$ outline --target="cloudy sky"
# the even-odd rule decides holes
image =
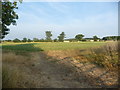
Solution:
[[[23,2],[23,3],[18,5],[19,9],[15,11],[18,13],[19,17],[19,18],[17,21],[17,26],[10,26],[10,33],[4,38],[7,39],[12,39],[17,38],[21,39],[25,37],[28,38],[32,39],[36,37],[37,38],[45,38],[45,31],[49,31],[48,30],[52,31],[53,37],[51,38],[57,38],[57,37],[61,32],[65,32],[66,36],[66,38],[75,38],[73,37],[77,34],[81,34],[81,33],[85,35],[85,37],[91,37],[95,35],[96,35],[99,37],[114,35],[117,35],[118,33],[118,3],[116,2]]]

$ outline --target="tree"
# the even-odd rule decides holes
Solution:
[[[99,39],[96,35],[94,37],[93,35],[93,40],[96,41]]]
[[[107,41],[107,38],[105,37],[103,37],[102,40]]]
[[[117,40],[120,40],[120,36],[117,36]]]
[[[47,31],[45,32],[46,34],[46,41],[52,41],[51,36],[52,38],[52,34],[51,31]]]
[[[83,34],[79,34],[74,37],[79,41],[81,41],[84,36]]]
[[[22,42],[27,42],[27,38],[23,38]]]
[[[39,40],[41,42],[45,42],[45,40],[43,38]]]
[[[37,38],[33,38],[34,43],[35,42],[39,42],[39,39]]]
[[[12,41],[15,42],[22,42],[17,38],[16,38]]]
[[[0,4],[1,7],[2,5],[2,10],[0,12],[1,13],[0,18],[0,22],[1,26],[0,24],[2,30],[0,30],[1,36],[0,38],[4,38],[6,34],[7,35],[9,33],[10,29],[7,27],[11,25],[11,24],[16,25],[16,19],[18,19],[18,15],[16,14],[15,9],[18,9],[17,4],[17,2],[16,1],[12,2],[8,1],[10,0],[5,1],[7,0],[3,0],[3,2],[0,1],[1,6]],[[21,2],[22,0],[19,1]]]
[[[63,31],[58,37],[58,41],[63,42],[65,37],[65,33]]]
[[[4,41],[10,42],[13,41],[9,39],[7,40]]]
[[[83,42],[88,41],[86,39],[82,39]]]
[[[54,38],[54,42],[57,42],[59,40],[55,39]]]
[[[32,40],[30,39],[26,40],[29,42],[32,42]]]

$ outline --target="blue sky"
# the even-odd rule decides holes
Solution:
[[[48,30],[52,31],[53,36],[52,37],[53,39],[58,37],[57,36],[62,32],[65,32],[66,36],[66,38],[74,38],[76,34],[81,34],[81,33],[85,35],[85,37],[91,37],[95,35],[96,35],[99,37],[114,35],[118,35],[118,3],[116,2],[23,2],[23,3],[18,5],[19,9],[15,11],[18,13],[19,17],[19,18],[17,21],[17,26],[10,26],[10,32],[6,37],[5,39],[12,39],[17,38],[21,39],[25,37],[32,39],[35,38],[45,38],[45,31],[49,31]]]

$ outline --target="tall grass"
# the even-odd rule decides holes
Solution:
[[[106,68],[110,70],[114,70],[118,68],[117,65],[118,67],[118,44],[119,46],[118,42],[113,42],[115,43],[108,43],[98,48],[95,48],[91,49],[91,52],[89,60],[96,64],[97,64]]]
[[[2,87],[5,88],[26,88],[34,86],[33,84],[34,84],[31,79],[29,79],[30,77],[26,70],[26,66],[28,64],[26,63],[31,64],[30,61],[31,63],[30,59],[31,61],[31,57],[29,57],[21,55],[16,55],[15,53],[11,52],[6,52],[8,53],[3,53],[2,56]],[[32,63],[34,61],[33,59]]]
[[[5,65],[3,66],[3,69],[2,69],[2,86],[3,88],[17,88],[21,86],[21,87],[25,87],[22,85],[22,83],[19,83],[22,82],[24,80],[24,77],[23,74],[21,73],[22,72],[17,69],[17,67],[13,69],[10,69],[12,67]],[[19,85],[21,85],[19,86]]]

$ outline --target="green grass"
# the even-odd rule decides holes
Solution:
[[[8,50],[19,51],[33,51],[31,52],[36,51],[44,51],[40,48],[37,48],[33,45],[35,44],[16,44],[18,45],[14,44],[12,45],[2,45],[2,49],[4,50]]]
[[[56,50],[73,50],[78,49],[76,50],[81,49],[86,49],[94,47],[98,47],[105,44],[105,42],[78,42],[80,43],[76,42],[77,43],[73,42],[75,43],[69,42],[71,43],[57,42],[45,42],[41,43],[28,43],[24,44],[26,43],[12,44],[14,43],[10,44],[3,44],[2,47],[3,50],[7,50],[22,51],[41,51]]]

